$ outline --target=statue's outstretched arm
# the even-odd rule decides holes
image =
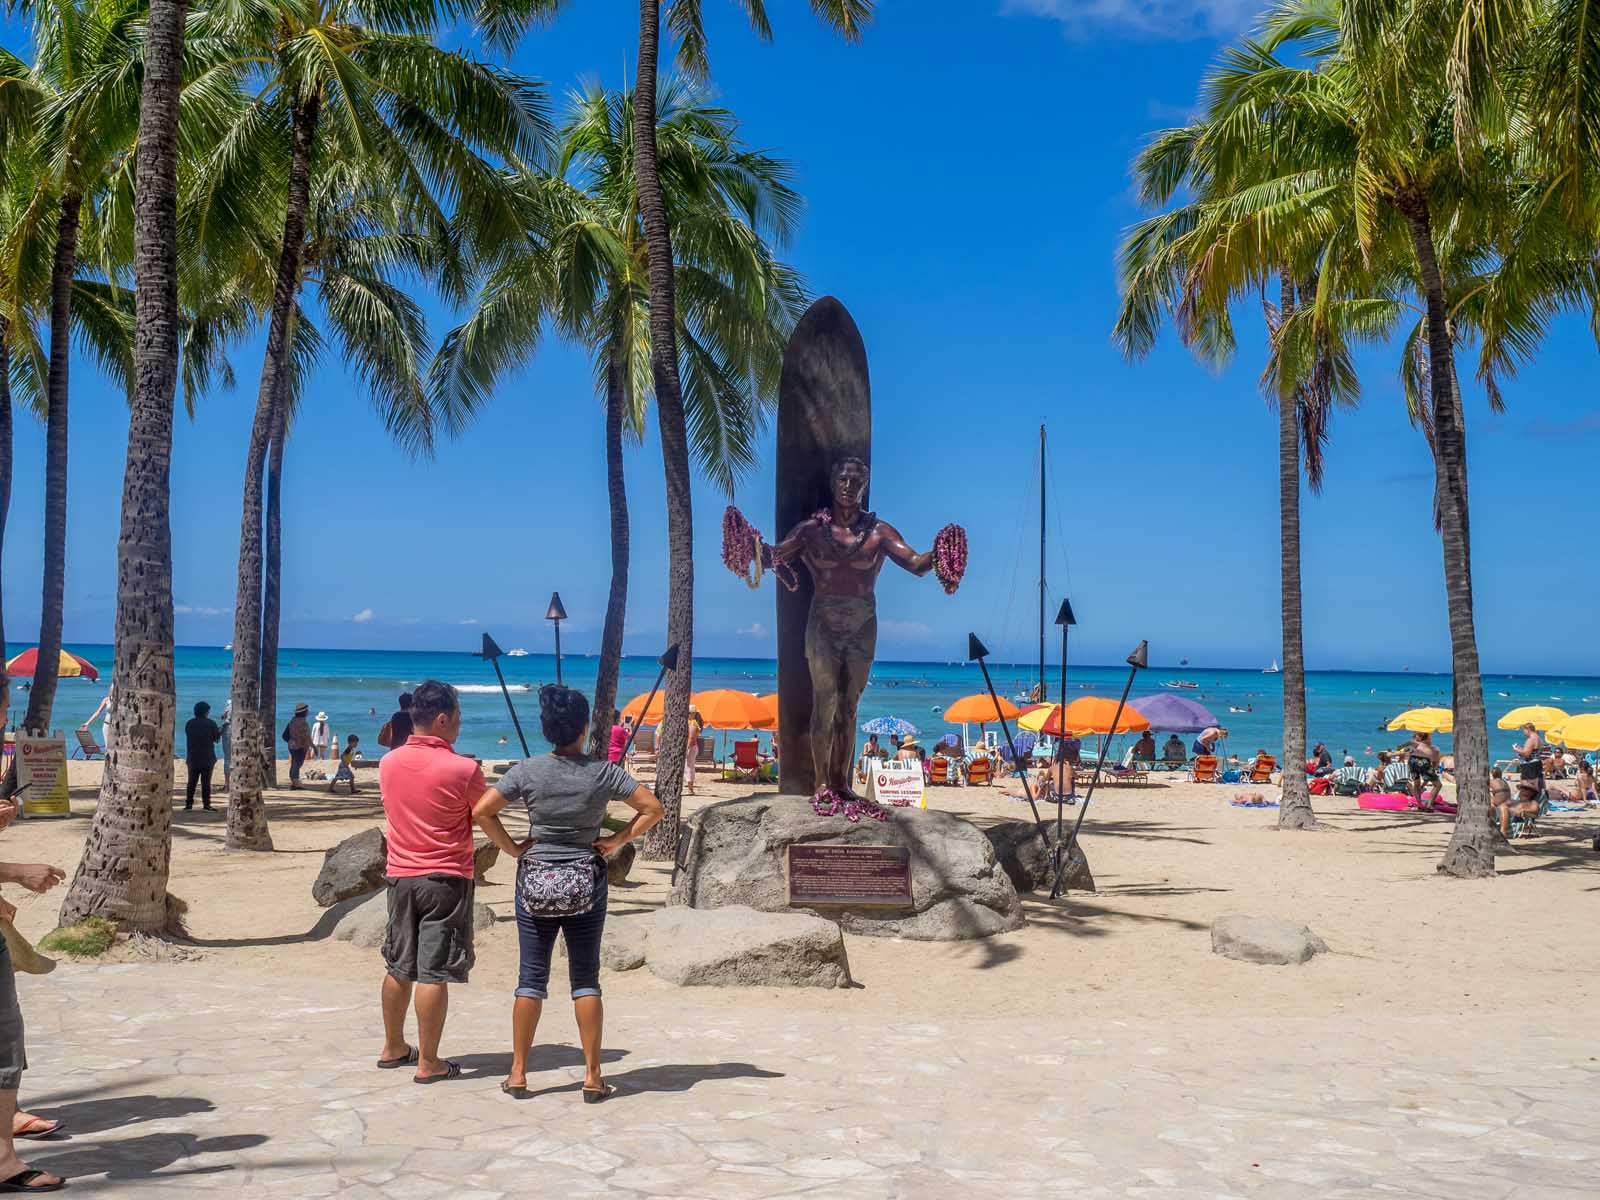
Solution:
[[[770,552],[772,562],[788,562],[798,556],[804,548],[806,532],[817,524],[815,518],[808,518],[795,526],[783,540],[762,549]]]
[[[886,522],[879,522],[879,532],[887,556],[899,566],[916,576],[925,576],[933,569],[934,559],[931,552],[917,553],[906,542],[896,528]]]

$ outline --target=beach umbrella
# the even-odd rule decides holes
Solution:
[[[649,693],[641,693],[628,702],[622,709],[622,716],[632,716],[638,725],[659,725],[663,715],[665,702],[665,695],[657,690],[652,700]],[[644,710],[647,701],[649,701],[649,710],[647,714]]]
[[[1215,715],[1203,705],[1186,697],[1165,693],[1130,700],[1134,708],[1148,720],[1150,729],[1178,733],[1196,733],[1219,724]]]
[[[758,697],[771,723],[768,727],[775,730],[779,722],[778,693],[770,693]]]
[[[99,673],[96,667],[86,659],[63,650],[59,652],[58,678],[82,677],[97,682]],[[6,663],[6,675],[14,677],[36,677],[38,668],[38,648],[34,647],[22,652]]]
[[[1546,735],[1547,740],[1570,749],[1585,751],[1600,750],[1600,713],[1574,715],[1550,729]]]
[[[1568,719],[1569,714],[1559,708],[1541,705],[1532,705],[1515,708],[1504,715],[1497,723],[1497,728],[1503,730],[1515,730],[1531,722],[1537,730],[1544,731]]]
[[[918,733],[917,727],[909,721],[893,716],[872,718],[861,725],[861,731],[868,734],[875,734],[881,737],[886,736],[899,737],[909,734],[914,735]]]
[[[963,697],[945,708],[943,718],[949,724],[980,724],[997,723],[1002,715],[1008,720],[1013,720],[1021,716],[1021,710],[1003,698],[992,697],[985,692]]]
[[[1061,706],[1055,703],[1041,703],[1028,706],[1023,709],[1016,722],[1019,729],[1035,733],[1039,732],[1048,723],[1053,722]],[[1088,730],[1074,730],[1080,734]]]
[[[1151,726],[1143,714],[1131,704],[1124,706],[1115,730],[1111,729],[1111,720],[1117,714],[1117,702],[1102,696],[1080,696],[1064,709],[1058,704],[1046,705],[1044,711],[1030,712],[1016,724],[1035,733],[1070,734],[1080,736],[1086,733],[1141,733]]]
[[[692,694],[691,700],[699,711],[702,722],[709,727],[724,730],[749,730],[769,728],[774,723],[760,699],[755,694],[734,689],[714,689]]]
[[[1403,712],[1391,720],[1386,727],[1390,731],[1401,731],[1435,733],[1453,733],[1453,714],[1451,710],[1435,707],[1424,707]]]

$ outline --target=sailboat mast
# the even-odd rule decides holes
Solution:
[[[1039,434],[1040,531],[1039,550],[1040,554],[1038,626],[1039,642],[1038,672],[1039,696],[1041,703],[1046,694],[1045,657],[1046,611],[1046,525],[1045,470],[1046,426],[1041,422]]]

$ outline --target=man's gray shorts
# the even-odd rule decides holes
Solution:
[[[24,1044],[24,1028],[16,990],[14,967],[8,946],[0,939],[0,1090],[16,1091],[20,1086],[21,1076],[27,1065]]]
[[[389,878],[388,927],[382,954],[389,974],[400,980],[424,983],[466,983],[474,960],[472,912],[474,896],[474,880],[454,875],[435,874],[425,876]]]

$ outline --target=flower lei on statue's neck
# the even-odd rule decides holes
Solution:
[[[823,548],[819,552],[819,556],[838,563],[848,562],[858,554],[879,523],[875,513],[863,510],[859,513],[856,524],[861,528],[849,527],[855,536],[853,542],[842,547],[832,535],[833,518],[830,507],[822,507],[812,517],[828,535],[824,540]]]
[[[888,821],[890,813],[872,800],[849,797],[825,785],[811,798],[812,807],[817,814],[824,817],[843,815],[850,823],[859,823],[864,816],[879,821]]]

